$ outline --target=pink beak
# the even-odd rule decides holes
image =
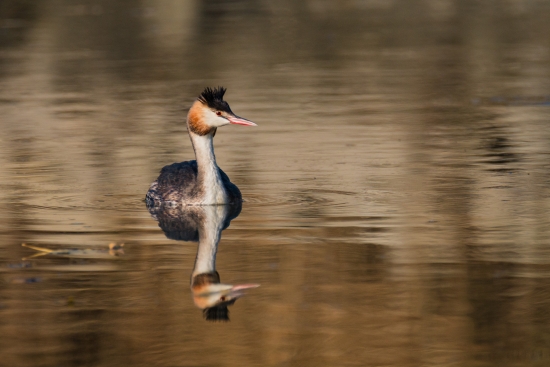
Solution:
[[[256,288],[260,286],[260,284],[243,284],[239,285],[234,285],[230,290],[229,294],[230,294],[232,298],[238,298],[244,296],[244,294],[243,290],[252,288]]]
[[[231,124],[235,124],[247,126],[256,126],[258,125],[253,122],[244,118],[239,117],[235,115],[231,116],[228,116],[226,117],[229,121]]]
[[[246,289],[255,288],[259,287],[261,285],[259,284],[243,284],[239,285],[234,285],[231,289],[231,291],[238,291]]]

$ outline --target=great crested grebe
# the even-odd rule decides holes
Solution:
[[[152,183],[146,195],[146,202],[148,207],[157,206],[164,203],[172,205],[214,205],[233,204],[242,201],[242,196],[237,186],[231,183],[227,175],[217,166],[214,153],[213,141],[217,128],[230,124],[249,126],[258,126],[251,121],[235,115],[231,110],[228,103],[222,99],[227,89],[219,87],[214,89],[206,88],[192,105],[187,116],[187,123],[188,131],[195,154],[196,160],[172,164],[164,167],[156,181]]]

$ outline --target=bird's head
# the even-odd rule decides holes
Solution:
[[[244,290],[252,288],[256,288],[260,286],[259,284],[248,284],[232,285],[219,283],[219,276],[216,272],[207,274],[199,274],[195,276],[191,287],[193,295],[193,299],[196,306],[202,309],[207,320],[219,321],[225,321],[229,320],[227,306],[231,305],[239,298],[245,295]]]
[[[254,122],[238,116],[232,112],[227,102],[222,99],[227,89],[219,87],[214,89],[206,88],[194,103],[189,111],[187,122],[190,131],[198,135],[206,135],[215,131],[219,127],[230,124],[234,124],[248,126],[257,126]]]

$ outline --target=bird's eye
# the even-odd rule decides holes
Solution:
[[[222,114],[220,111],[216,111],[216,115],[219,116],[223,115]]]
[[[225,301],[226,297],[224,296],[223,295],[220,299],[221,301]]]

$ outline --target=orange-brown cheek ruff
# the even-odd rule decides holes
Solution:
[[[204,116],[203,111],[204,105],[199,101],[195,101],[188,114],[188,126],[190,131],[197,135],[202,136],[206,135],[212,132],[215,132],[216,128],[215,127],[211,127],[204,123]]]

